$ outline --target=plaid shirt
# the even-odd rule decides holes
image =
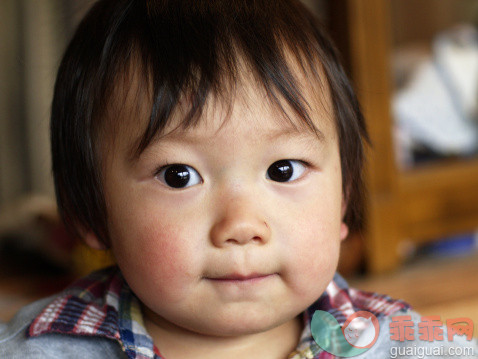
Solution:
[[[144,325],[139,301],[129,288],[117,268],[112,267],[94,273],[74,283],[44,309],[33,321],[28,328],[26,337],[35,337],[47,333],[58,333],[66,335],[85,336],[94,336],[108,338],[117,341],[129,359],[162,359],[161,354],[146,331]],[[379,318],[390,315],[402,309],[407,309],[408,305],[401,301],[393,300],[387,296],[370,293],[348,288],[347,284],[337,273],[321,297],[303,313],[304,329],[298,347],[289,357],[293,359],[308,358],[320,359],[333,358],[331,354],[323,351],[313,339],[310,329],[310,323],[312,316],[317,309],[327,311],[333,315],[341,325],[345,322],[347,317],[360,310],[365,310],[371,312]]]

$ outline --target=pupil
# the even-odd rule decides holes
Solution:
[[[166,168],[165,175],[165,182],[170,186],[176,188],[180,188],[184,187],[188,184],[190,177],[189,171],[186,166],[182,165],[173,165],[167,169]]]
[[[289,180],[292,176],[293,174],[293,168],[289,160],[281,160],[274,163],[270,166],[268,170],[268,174],[270,178],[271,179],[278,182],[285,182]]]

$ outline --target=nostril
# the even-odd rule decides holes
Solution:
[[[245,244],[249,242],[260,242],[263,240],[261,236],[256,236],[252,237],[248,237],[251,239],[247,239],[245,236],[243,241],[239,238],[230,238],[226,240],[226,243],[235,244]]]

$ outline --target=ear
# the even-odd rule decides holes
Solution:
[[[344,221],[345,214],[347,210],[347,201],[344,195],[342,199],[341,212],[341,217],[340,236],[340,240],[342,240],[342,241],[348,236],[349,232],[348,226],[347,225]]]
[[[107,248],[104,243],[100,240],[98,238],[96,234],[95,235],[92,231],[88,231],[84,234],[83,239],[83,241],[91,248],[98,250],[106,250]]]

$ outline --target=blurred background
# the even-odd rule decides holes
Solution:
[[[369,153],[366,176],[369,193],[364,227],[360,232],[351,234],[344,243],[339,269],[355,286],[405,299],[424,314],[441,315],[442,319],[458,317],[470,317],[478,321],[478,254],[478,0],[302,0],[321,18],[339,48],[347,71],[353,81],[367,119],[373,145]],[[20,306],[61,289],[76,277],[110,262],[107,254],[91,252],[69,238],[57,216],[51,179],[48,129],[51,98],[55,75],[63,51],[79,20],[91,4],[92,0],[1,0],[0,5],[0,320],[8,320]]]

